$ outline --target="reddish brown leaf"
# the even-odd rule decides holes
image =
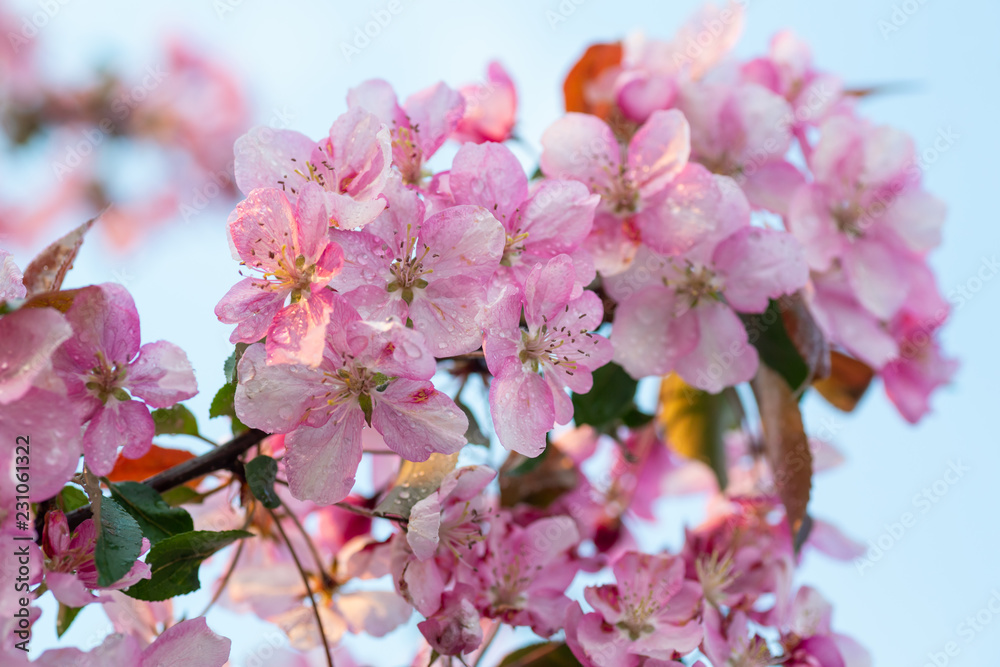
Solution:
[[[22,307],[27,308],[53,308],[63,313],[67,312],[75,299],[83,290],[90,289],[99,289],[95,286],[88,286],[88,287],[69,290],[64,290],[42,293],[28,299]]]
[[[775,488],[784,506],[794,537],[803,526],[811,491],[812,458],[798,403],[787,383],[777,372],[761,363],[756,377],[751,383],[761,417],[765,452],[773,473]]]
[[[825,336],[813,316],[800,293],[796,293],[780,300],[782,319],[787,333],[810,370],[805,387],[810,379],[826,377],[830,371],[830,348]]]
[[[834,350],[831,354],[831,370],[827,377],[817,380],[812,384],[826,400],[834,406],[846,412],[853,411],[866,392],[874,377],[874,370],[862,362]]]
[[[23,281],[29,298],[34,296],[59,290],[83,242],[85,234],[92,226],[97,219],[96,217],[81,225],[46,248],[34,258],[24,271]]]
[[[620,64],[622,57],[622,47],[621,42],[592,44],[568,73],[563,85],[566,111],[570,111],[594,114],[606,120],[610,117],[614,101],[595,101],[588,98],[587,92],[590,85],[605,71]]]
[[[193,453],[184,450],[164,448],[154,444],[146,454],[137,459],[128,459],[119,454],[112,472],[107,477],[111,482],[134,481],[141,482],[161,472],[196,457]],[[188,483],[193,489],[196,485],[196,481]]]

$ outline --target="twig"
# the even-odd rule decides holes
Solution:
[[[322,642],[326,653],[327,661],[329,667],[334,667],[333,658],[323,625],[315,597],[310,586],[307,575],[279,519],[273,510],[267,509],[279,530],[287,546],[298,569],[307,593],[310,600]]]
[[[198,457],[190,459],[145,480],[142,483],[161,493],[210,473],[222,470],[231,470],[239,457],[251,447],[266,438],[268,434],[254,428],[239,435],[229,442]],[[79,508],[67,514],[67,519],[70,529],[74,529],[81,523],[92,516],[91,506],[87,505]],[[41,540],[41,526],[44,526],[45,514],[41,512],[36,519],[36,530]]]

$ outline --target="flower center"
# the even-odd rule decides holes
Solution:
[[[127,371],[127,365],[107,361],[102,352],[97,352],[95,356],[97,364],[85,378],[85,388],[103,403],[105,404],[110,395],[123,402],[131,399],[125,390],[120,387],[125,378]]]

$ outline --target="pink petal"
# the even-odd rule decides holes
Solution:
[[[255,342],[263,338],[275,315],[281,310],[287,297],[287,290],[273,290],[262,280],[247,277],[235,284],[223,297],[215,308],[215,313],[220,322],[238,325],[230,338],[230,342]]]
[[[396,95],[391,85],[386,81],[379,79],[371,79],[348,91],[347,102],[349,107],[361,107],[374,114],[384,123],[390,127],[400,126],[404,127],[409,125],[406,114],[398,104]]]
[[[543,379],[535,373],[526,373],[518,359],[512,357],[491,381],[489,397],[492,418],[498,439],[505,448],[530,457],[538,456],[545,449],[545,435],[554,425],[555,413],[552,392]]]
[[[334,603],[335,607],[343,616],[351,632],[356,633],[364,632],[375,637],[382,637],[406,622],[412,614],[412,608],[403,598],[391,591],[365,591],[338,595]]]
[[[620,109],[627,118],[640,123],[644,122],[657,110],[670,108],[674,106],[678,89],[676,81],[670,76],[640,72],[636,72],[635,76],[620,84],[617,93],[617,102]]]
[[[148,647],[142,653],[142,667],[158,667],[168,665],[182,665],[193,667],[221,667],[227,663],[230,653],[231,641],[227,638],[218,635],[209,628],[204,617],[200,617],[179,622],[167,629]]]
[[[676,306],[676,297],[673,291],[658,285],[653,285],[641,290],[619,304],[615,312],[615,319],[610,340],[614,351],[614,360],[636,379],[652,375],[665,375],[673,370],[682,356],[688,354],[695,348],[698,338],[697,330],[676,326],[673,312]]]
[[[679,254],[687,251],[709,234],[716,236],[720,227],[728,227],[734,223],[723,217],[722,196],[717,180],[706,168],[696,163],[689,163],[651,200],[647,201],[635,217],[635,224],[639,229],[643,241],[658,252],[668,254]]]
[[[0,465],[5,472],[0,487],[0,500],[7,498],[13,503],[16,484],[15,476],[15,442],[18,436],[29,435],[31,450],[31,478],[29,495],[32,501],[41,501],[55,496],[76,471],[81,451],[80,422],[73,405],[64,395],[39,388],[33,388],[16,401],[7,405],[0,405],[0,435],[6,445],[0,449]]]
[[[49,308],[23,308],[0,318],[0,390],[0,405],[10,403],[24,396],[42,372],[51,367],[51,357],[61,344],[72,336],[73,330],[69,322],[56,310]]]
[[[406,327],[397,321],[369,322],[362,321],[350,324],[347,333],[355,347],[354,356],[354,363],[385,375],[395,377],[402,377],[413,380],[427,380],[432,377],[436,369],[434,358],[427,349],[425,338],[420,332]]]
[[[290,192],[291,187],[297,188],[305,180],[294,172],[297,170],[307,174],[305,165],[317,143],[301,133],[291,130],[256,127],[236,140],[234,147],[235,157],[234,169],[236,184],[245,195],[257,188],[279,188],[282,180],[285,184],[285,190]]]
[[[787,216],[791,199],[801,186],[805,184],[805,178],[795,166],[784,160],[774,160],[745,169],[742,180],[737,178],[753,208],[768,210],[783,216]]]
[[[128,458],[137,458],[143,455],[151,445],[155,430],[154,423],[148,408],[143,402],[134,400],[120,401],[113,397],[109,397],[105,405],[100,408],[91,420],[83,436],[83,445],[86,464],[95,475],[102,476],[109,474],[113,468],[119,448],[123,448],[122,454]]]
[[[547,128],[542,137],[543,151],[540,160],[541,169],[547,177],[577,180],[588,186],[592,191],[603,190],[610,184],[609,174],[617,174],[621,160],[621,150],[611,128],[597,117],[579,113],[568,113]]]
[[[468,427],[468,418],[447,395],[435,389],[431,383],[401,379],[391,382],[386,390],[373,395],[374,406],[371,425],[382,434],[388,447],[408,460],[424,461],[434,452],[449,454],[456,452],[466,444],[465,434]]]
[[[879,319],[887,320],[896,314],[905,301],[909,291],[911,266],[915,261],[907,250],[897,247],[880,239],[866,237],[856,240],[845,257],[844,267],[846,276],[860,303]]]
[[[536,257],[549,257],[562,253],[569,253],[576,249],[591,230],[595,212],[601,197],[590,193],[584,185],[576,181],[548,180],[542,182],[527,201],[522,204],[514,225],[507,224],[508,230],[518,234],[525,231],[528,235],[524,242],[526,253]]]
[[[500,144],[490,142],[481,144],[465,144],[454,157],[449,179],[450,188],[456,204],[471,204],[485,207],[508,228],[516,210],[528,196],[528,180],[520,163],[507,147]]]
[[[372,200],[380,194],[388,179],[392,155],[390,131],[380,118],[359,107],[350,109],[335,120],[329,132],[329,146],[332,151],[333,167],[340,182],[326,184],[327,189],[346,194],[359,201]],[[353,224],[344,224],[340,227],[352,228]]]
[[[416,128],[416,141],[425,160],[430,158],[456,129],[464,114],[465,108],[465,100],[460,93],[440,82],[408,97],[403,105],[412,127]]]
[[[830,205],[827,199],[829,192],[815,186],[806,186],[797,191],[789,205],[788,216],[788,229],[802,244],[805,250],[807,260],[811,268],[818,271],[824,271],[829,268],[834,259],[842,255],[846,248],[846,240],[840,232],[830,212]]]
[[[691,151],[690,138],[690,128],[687,121],[679,110],[674,109],[665,111],[655,111],[630,141],[628,152],[628,168],[634,173],[642,197],[647,198],[658,192],[683,169],[687,162]]]
[[[20,299],[26,297],[26,289],[23,283],[23,274],[14,262],[11,254],[4,250],[0,249],[0,302],[13,299]]]
[[[435,281],[457,276],[485,281],[490,278],[498,266],[506,241],[506,236],[503,226],[487,209],[477,206],[459,205],[433,215],[424,222],[420,231],[420,240],[435,256],[428,256],[424,263],[425,267],[434,270],[428,279]]]
[[[910,250],[921,253],[927,252],[941,244],[941,230],[946,214],[946,207],[944,203],[922,190],[908,190],[898,196],[884,212],[883,224],[891,228]]]
[[[406,532],[406,540],[417,559],[422,561],[433,557],[437,550],[439,542],[439,533],[441,522],[441,502],[439,493],[434,493],[416,503],[411,509]]]
[[[575,282],[575,271],[572,260],[568,255],[562,254],[552,258],[544,265],[536,265],[525,280],[525,317],[528,325],[532,330],[555,318],[558,313],[568,304]]]
[[[322,507],[342,500],[349,495],[354,484],[356,472],[362,457],[361,430],[365,422],[364,412],[355,404],[346,404],[322,426],[318,428],[303,426],[286,435],[286,466],[290,490],[296,499],[311,501]]]
[[[264,344],[253,344],[245,350],[238,367],[239,383],[236,390],[235,407],[238,416],[246,425],[271,433],[287,433],[293,430],[302,419],[303,399],[314,394],[318,386],[322,386],[323,371],[304,366],[286,364],[267,365]]]
[[[196,395],[198,390],[194,373],[187,356],[182,349],[171,343],[159,341],[152,343],[147,343],[140,348],[139,355],[129,367],[124,386],[134,395],[142,399],[149,405],[155,408],[166,408]]]
[[[106,283],[101,285],[84,288],[76,296],[65,316],[74,329],[74,336],[65,342],[57,355],[79,370],[90,369],[97,365],[95,356],[99,351],[108,362],[128,363],[138,353],[140,340],[139,316],[132,297],[123,286],[113,283]],[[60,367],[67,367],[64,362]]]
[[[427,341],[434,341],[430,351],[437,358],[469,353],[479,348],[482,343],[482,332],[476,317],[482,310],[485,301],[486,287],[477,280],[455,276],[450,278],[436,280],[423,290],[417,290],[409,307],[409,316],[414,324],[414,328],[424,336]]]
[[[267,364],[300,364],[315,367],[320,365],[326,345],[326,331],[333,308],[334,293],[324,288],[320,288],[299,301],[284,307],[275,315],[266,334]]]
[[[756,349],[750,345],[744,325],[728,305],[716,302],[710,303],[706,302],[699,305],[684,315],[685,319],[696,321],[700,335],[697,346],[689,353],[678,359],[675,369],[688,384],[712,393],[717,393],[728,386],[733,386],[750,380],[757,371],[759,359]]]
[[[724,278],[724,293],[727,301],[737,311],[751,313],[763,312],[768,307],[768,300],[792,293],[805,286],[809,278],[809,269],[806,263],[802,247],[794,237],[784,231],[747,227],[724,240],[714,251],[713,263]]]
[[[45,576],[45,583],[59,602],[70,607],[82,607],[101,599],[85,587],[75,574],[58,572],[48,572]]]

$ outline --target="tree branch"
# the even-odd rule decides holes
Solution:
[[[146,479],[142,483],[161,493],[181,485],[204,475],[222,470],[232,470],[241,455],[253,446],[268,437],[267,433],[251,428],[227,443],[200,456],[186,461]],[[67,519],[70,529],[74,529],[81,523],[92,516],[91,506],[87,505],[67,513]],[[41,512],[36,518],[36,531],[40,542],[47,511]]]

